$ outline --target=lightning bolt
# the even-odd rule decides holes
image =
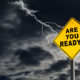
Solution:
[[[53,36],[57,35],[57,31],[55,31],[51,25],[48,24],[53,24],[60,28],[61,26],[56,24],[55,22],[44,22],[37,18],[38,17],[34,14],[38,11],[33,10],[28,8],[26,4],[25,6],[25,3],[21,0],[17,1],[11,3],[16,6],[17,6],[27,14],[25,15],[28,15],[35,19],[37,23],[38,22],[40,24],[42,29],[41,28],[42,34],[42,35],[46,36],[44,34],[44,29],[45,27],[49,29],[51,32],[50,34],[45,37],[45,38],[48,42],[48,44],[51,44],[53,42],[51,41],[53,38]],[[57,55],[57,54],[56,53],[56,55]],[[13,75],[12,74],[12,76],[13,76]]]
[[[20,1],[16,1],[11,4],[13,4],[17,6],[19,6],[20,9],[26,12],[26,15],[28,15],[35,19],[42,27],[42,33],[44,36],[44,29],[43,31],[44,27],[49,28],[49,30],[53,33],[57,34],[57,32],[52,28],[53,27],[48,24],[49,23],[53,24],[60,28],[60,26],[55,23],[51,22],[44,22],[38,19],[35,14],[37,11],[32,10],[28,8],[22,0],[18,0]],[[48,41],[49,44],[49,38],[52,36],[48,37],[50,36],[46,37],[46,38]]]

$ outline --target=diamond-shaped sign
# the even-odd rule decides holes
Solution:
[[[80,24],[76,19],[72,18],[68,21],[68,22],[63,28],[55,39],[54,42],[66,55],[67,53],[67,55],[72,61],[74,58],[78,53],[80,49]]]

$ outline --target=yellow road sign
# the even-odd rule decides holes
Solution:
[[[67,53],[67,55],[72,61],[74,58],[78,53],[80,49],[80,24],[76,19],[72,18],[68,21],[68,22],[63,28],[55,39],[54,42],[66,55]]]

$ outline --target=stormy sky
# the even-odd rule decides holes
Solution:
[[[70,67],[70,61],[67,57],[62,51],[57,48],[53,42],[53,40],[57,35],[62,28],[71,17],[73,17],[80,21],[79,15],[80,17],[80,10],[79,12],[80,6],[80,1],[78,0],[0,0],[0,80],[70,80],[70,74],[71,76]],[[75,70],[76,80],[79,80],[80,78],[80,62],[79,58],[80,56],[79,53],[75,59]]]

